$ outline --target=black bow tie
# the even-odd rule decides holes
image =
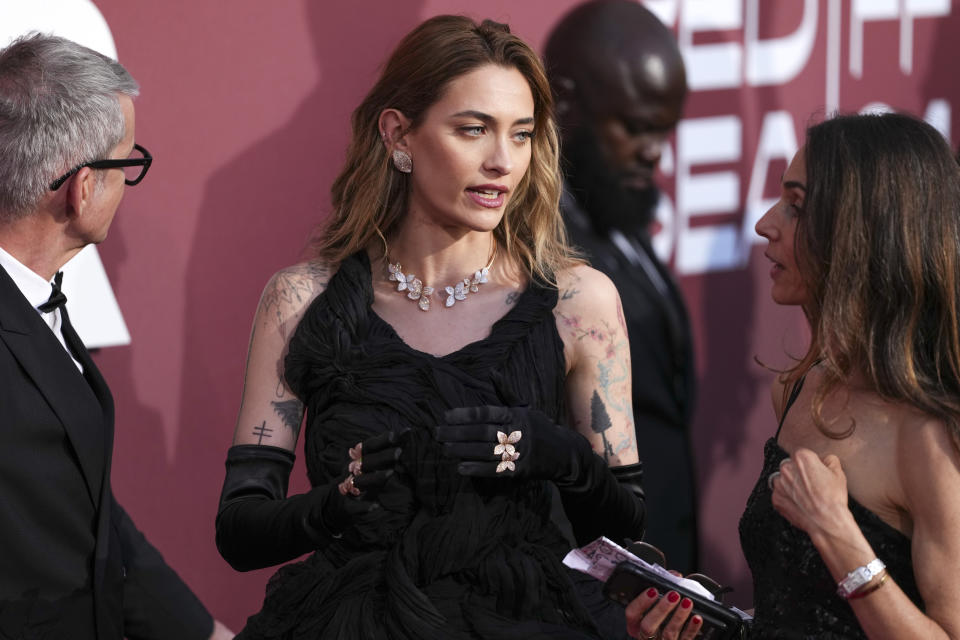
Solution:
[[[52,291],[48,301],[38,306],[38,310],[44,313],[48,313],[65,305],[67,299],[65,295],[61,290],[61,284],[63,275],[62,271],[56,274],[52,287]]]

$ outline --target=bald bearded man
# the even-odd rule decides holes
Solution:
[[[579,5],[563,17],[549,36],[545,54],[548,72],[557,101],[566,185],[562,209],[573,243],[585,252],[594,266],[610,276],[620,292],[631,346],[634,415],[648,509],[646,540],[664,551],[670,566],[686,573],[695,569],[697,562],[696,505],[689,430],[694,405],[695,379],[689,321],[684,301],[669,272],[652,250],[650,231],[660,194],[653,179],[667,138],[679,121],[687,93],[686,74],[681,56],[672,34],[651,12],[632,0],[600,0]],[[609,421],[600,415],[593,416],[594,429],[602,433]]]

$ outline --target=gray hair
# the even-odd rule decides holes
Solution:
[[[124,137],[125,122],[119,99],[120,94],[133,98],[139,94],[138,84],[122,65],[108,57],[61,37],[34,33],[18,38],[0,52],[0,224],[11,222],[26,216],[36,208],[49,189],[50,183],[77,165],[105,158]]]

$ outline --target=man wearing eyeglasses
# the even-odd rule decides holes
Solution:
[[[232,638],[232,634],[217,622],[142,535],[113,496],[110,484],[114,405],[110,391],[73,328],[60,289],[61,267],[87,244],[104,241],[126,186],[138,184],[151,164],[150,153],[134,142],[134,98],[138,93],[137,83],[119,63],[67,40],[37,34],[18,39],[0,52],[0,638],[56,638],[112,640]]]

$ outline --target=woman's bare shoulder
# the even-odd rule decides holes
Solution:
[[[960,489],[960,452],[956,438],[951,434],[945,421],[914,409],[904,411],[894,419],[898,420],[896,444],[899,471],[906,485],[914,485],[921,490],[932,483],[951,481],[955,484],[956,489]]]
[[[584,263],[563,270],[557,273],[558,299],[557,310],[561,312],[593,315],[599,311],[612,309],[619,306],[619,296],[615,286],[608,276]]]
[[[960,524],[960,502],[955,501],[960,492],[960,450],[955,439],[944,420],[930,415],[914,407],[906,407],[898,403],[892,410],[890,418],[896,430],[893,435],[894,459],[900,492],[895,496],[898,504],[915,518],[924,512],[937,514],[938,519],[947,511],[951,511]],[[949,509],[943,502],[951,503]]]

